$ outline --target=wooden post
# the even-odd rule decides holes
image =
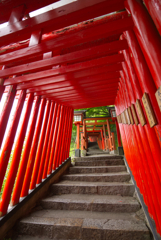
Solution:
[[[105,150],[109,149],[108,148],[106,140],[107,135],[106,137],[105,123],[104,125],[103,123],[103,128],[104,140]]]
[[[79,141],[80,135],[80,125],[81,124],[77,123],[77,149],[81,148],[80,147]]]

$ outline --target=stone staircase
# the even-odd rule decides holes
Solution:
[[[102,155],[106,154],[106,152],[100,149],[97,143],[98,142],[88,142],[88,147],[86,155],[88,156],[97,155]]]
[[[50,196],[40,201],[40,205],[28,216],[24,218],[18,223],[16,227],[18,234],[17,240],[59,239],[106,240],[147,240],[151,239],[150,233],[144,221],[140,219],[136,213],[140,210],[140,206],[137,200],[133,198],[134,190],[134,186],[130,182],[130,176],[127,172],[122,157],[109,155],[109,156],[86,157],[76,160],[74,167],[70,167],[69,174],[63,176],[60,182],[51,186]]]

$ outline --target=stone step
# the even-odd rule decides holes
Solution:
[[[96,195],[76,194],[65,194],[63,195],[58,195],[50,197],[43,199],[40,203],[43,209],[64,210],[81,210],[88,211],[107,212],[135,212],[139,210],[140,206],[137,200],[131,197],[124,197],[116,195]]]
[[[44,236],[51,239],[76,239],[80,239],[87,240],[91,239],[98,240],[105,240],[109,239],[113,240],[117,239],[122,240],[150,240],[150,234],[148,229],[142,220],[136,218],[134,213],[108,213],[102,212],[76,211],[69,211],[53,210],[43,210],[35,212],[31,214],[27,217],[23,219],[17,224],[18,234],[23,235],[43,237]]]
[[[64,180],[77,181],[96,182],[126,182],[130,181],[131,178],[129,173],[125,172],[120,172],[122,173],[96,173],[80,174],[71,174],[65,175],[61,178]]]
[[[124,165],[124,163],[123,159],[114,159],[98,160],[94,160],[90,159],[92,160],[84,160],[80,161],[76,160],[75,162],[75,166],[110,166],[114,165],[112,166],[119,165]]]
[[[134,192],[134,185],[130,183],[110,182],[84,182],[72,181],[64,180],[51,186],[51,190],[53,193],[54,194],[90,194],[109,195],[115,195],[119,194],[123,196],[133,196]]]
[[[111,155],[109,154],[104,153],[104,155],[96,156],[92,156],[78,157],[76,158],[76,162],[79,161],[89,161],[104,160],[111,160],[109,159],[113,160],[120,159],[118,160],[123,160],[123,156],[116,155],[112,154]]]
[[[70,173],[99,173],[114,172],[119,172],[126,171],[126,167],[122,165],[121,166],[117,165],[115,166],[90,166],[92,167],[88,166],[78,166],[70,167],[69,172]]]

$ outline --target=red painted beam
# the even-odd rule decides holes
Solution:
[[[77,23],[106,14],[112,12],[119,10],[124,9],[124,0],[107,0],[109,1],[101,0],[89,0],[88,2],[84,0],[74,2],[64,6],[47,12],[39,15],[32,18],[27,19],[18,23],[11,24],[4,28],[0,29],[0,45],[8,44],[30,38],[32,32],[41,29],[43,30],[43,33],[48,33],[48,32],[63,28]]]
[[[29,74],[13,78],[15,79],[13,80],[10,78],[5,80],[4,83],[5,87],[7,85],[11,85],[20,83],[24,82],[23,83],[36,80],[42,79],[42,75],[44,80],[44,77],[45,78],[53,77],[61,74],[79,71],[83,71],[82,70],[107,64],[111,65],[110,64],[119,62],[123,62],[124,60],[123,54],[114,54],[114,55],[102,57],[103,58],[99,58],[84,62],[82,62],[70,65],[60,67],[56,69],[52,69]],[[46,79],[45,79],[46,82],[48,80]]]
[[[11,14],[13,9],[21,5],[25,4],[26,9],[25,14],[29,13],[33,11],[46,6],[55,2],[60,1],[58,0],[47,0],[43,1],[35,0],[26,0],[28,1],[21,0],[17,0],[11,1],[13,0],[8,0],[6,1],[1,1],[0,4],[0,10],[1,8],[0,15],[0,24],[4,23],[2,22],[7,22]]]
[[[34,58],[37,56],[41,55],[46,52],[51,51],[56,51],[59,55],[62,50],[63,49],[67,48],[72,47],[79,44],[79,46],[81,46],[80,44],[100,39],[101,38],[105,38],[112,35],[121,34],[122,32],[127,30],[133,27],[133,22],[131,17],[120,19],[111,22],[106,22],[103,24],[95,25],[91,27],[91,25],[87,28],[78,32],[74,32],[74,31],[67,35],[58,36],[58,37],[40,44],[38,45],[33,46],[25,48],[19,50],[4,54],[0,56],[0,63],[7,66],[7,65],[11,63],[12,64],[17,65],[16,62],[20,62],[21,60],[21,64],[28,59]],[[80,27],[74,27],[76,30]],[[122,16],[121,14],[120,17]]]
[[[68,54],[63,55],[61,56],[57,56],[49,59],[45,59],[40,61],[34,62],[27,64],[21,65],[14,67],[6,69],[0,71],[0,77],[8,77],[12,75],[23,74],[23,73],[34,72],[47,69],[55,65],[58,65],[64,63],[72,63],[84,60],[83,61],[91,59],[100,57],[101,56],[105,56],[109,54],[115,53],[121,50],[127,49],[128,48],[127,41],[125,40],[119,40],[121,41],[116,41],[98,46]]]
[[[62,88],[51,89],[49,90],[42,90],[38,89],[37,92],[35,89],[35,95],[47,95],[47,96],[49,95],[50,97],[50,94],[54,94],[54,96],[55,96],[59,95],[63,93],[63,96],[66,95],[73,93],[78,94],[79,91],[75,89],[74,90],[74,86],[70,87]],[[109,86],[114,86],[118,85],[118,83],[119,79],[111,79],[111,82],[109,82]],[[98,84],[102,84],[100,83],[104,84],[106,82],[104,81],[99,81],[95,83]],[[93,83],[89,83],[90,86]],[[86,85],[85,85],[86,87],[88,86]],[[30,92],[30,90],[27,91]],[[82,84],[81,86],[83,86]],[[43,89],[43,87],[41,88]]]
[[[100,92],[104,92],[108,93],[108,95],[114,94],[112,92],[113,88],[114,90],[117,89],[118,89],[118,83],[112,86],[108,85],[110,84],[103,84],[105,85],[99,87],[97,86],[86,88],[83,90],[84,93],[88,92],[87,93],[89,94],[85,94],[86,96],[87,97],[91,95],[92,93],[94,94]],[[48,97],[53,97],[62,99],[68,96],[70,97],[68,98],[72,97],[72,95],[76,96],[80,96],[82,97],[81,95],[82,91],[78,91],[80,90],[78,88],[78,90],[66,92],[62,93],[62,92],[55,94],[57,93],[53,93],[47,94],[47,93],[43,96]]]
[[[71,73],[53,77],[42,80],[33,81],[28,83],[20,84],[17,86],[17,90],[22,89],[26,89],[33,88],[35,91],[35,87],[47,85],[51,84],[50,85],[50,86],[56,84],[54,85],[60,86],[64,84],[67,86],[72,85],[77,85],[77,84],[79,81],[79,79],[87,79],[87,77],[91,78],[95,77],[95,79],[98,79],[99,76],[100,81],[103,76],[105,79],[114,77],[119,76],[119,70],[122,70],[122,65],[120,64],[116,65],[110,65],[109,68],[106,66],[99,67],[85,70],[80,71],[75,73]],[[49,86],[46,86],[46,90],[48,87]],[[68,81],[68,85],[67,83]]]

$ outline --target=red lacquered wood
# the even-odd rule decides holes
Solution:
[[[63,149],[61,159],[63,163],[66,159],[67,144],[68,142],[68,132],[70,129],[70,124],[71,112],[71,108],[68,108],[66,120],[65,132],[64,143],[64,151]]]
[[[94,59],[87,61],[65,66],[60,66],[59,68],[55,69],[51,69],[34,73],[29,74],[15,77],[14,80],[10,79],[10,78],[5,80],[4,83],[4,85],[8,85],[22,83],[22,82],[26,83],[30,81],[41,79],[43,75],[43,79],[46,78],[53,77],[58,75],[63,74],[70,72],[74,72],[82,70],[107,64],[107,65],[124,61],[124,58],[122,54],[114,54],[114,55],[102,57]]]
[[[117,119],[115,121],[117,134],[118,146],[119,147],[123,146],[122,145],[121,140],[120,132]]]
[[[7,124],[9,117],[12,107],[13,103],[16,93],[16,86],[10,86],[7,93],[6,100],[5,100],[3,108],[1,113],[0,120],[0,149],[1,147],[1,146],[5,132]]]
[[[53,116],[52,119],[52,123],[50,133],[48,144],[48,146],[45,160],[45,164],[43,174],[43,178],[44,180],[47,176],[47,172],[49,163],[50,154],[52,147],[52,143],[54,131],[56,120],[57,112],[58,108],[58,104],[56,103],[55,103]]]
[[[137,157],[136,155],[137,160],[139,160],[137,164],[139,167],[136,168],[136,171],[141,173],[140,174],[141,179],[136,181],[139,183],[137,183],[139,188],[143,195],[145,203],[148,207],[149,213],[151,213],[155,218],[156,220],[156,215],[154,209],[151,199],[151,197],[149,201],[149,193],[148,188],[150,187],[146,187],[146,180],[147,178],[145,174],[145,168],[147,171],[147,165],[145,166],[143,166],[144,159],[146,158],[145,153],[143,150],[144,148],[143,146],[144,142],[143,140],[143,144],[140,138],[138,130],[138,127],[134,125],[135,126],[131,126],[131,131],[133,132],[133,136],[135,136],[135,144],[135,148],[137,151]],[[127,69],[125,64],[123,64],[124,73],[125,81],[125,85],[127,90],[124,92],[129,93],[129,98],[127,99],[128,103],[128,106],[131,106],[131,102],[130,99],[132,99],[133,104],[134,102],[134,96],[130,81],[128,74]],[[145,184],[142,184],[144,180]],[[134,159],[133,162],[135,162],[136,161]],[[137,139],[139,139],[139,141],[136,140]],[[135,163],[133,164],[136,165]],[[140,180],[140,184],[139,182]]]
[[[62,158],[64,162],[67,158],[67,151],[68,147],[69,135],[71,127],[71,121],[72,113],[72,109],[70,108],[69,107],[68,112],[67,127],[66,126],[65,132],[66,136],[65,134],[65,145],[62,157]]]
[[[129,46],[130,52],[133,56],[132,60],[139,82],[142,91],[142,95],[145,92],[149,93],[148,94],[156,116],[157,117],[158,125],[152,128],[149,127],[149,123],[147,120],[147,125],[145,125],[145,129],[149,128],[150,134],[149,138],[150,146],[151,150],[153,154],[153,158],[155,159],[155,163],[157,164],[157,169],[159,176],[161,171],[160,156],[161,148],[159,144],[160,141],[161,143],[161,137],[159,132],[158,131],[156,136],[155,128],[158,129],[160,128],[161,117],[161,113],[155,97],[156,88],[153,80],[150,73],[142,53],[138,43],[132,31],[128,31],[125,35],[127,38]],[[158,139],[157,137],[158,134]]]
[[[14,24],[20,21],[21,21],[24,16],[25,10],[25,5],[23,4],[19,6],[18,6],[15,8],[13,8],[9,19],[8,22],[8,24]]]
[[[0,17],[0,24],[4,22],[7,22],[11,14],[13,9],[23,4],[24,4],[24,0],[17,0],[11,1],[13,0],[9,0],[4,2],[0,2],[0,10],[1,8]],[[44,7],[57,1],[59,0],[47,0],[43,1],[35,0],[29,0],[25,2],[26,9],[26,13],[29,13],[37,9]]]
[[[70,147],[72,133],[72,129],[73,121],[74,111],[75,110],[71,109],[71,113],[70,124],[69,133],[68,134],[69,138],[67,150],[66,154],[66,158],[64,159],[67,159],[69,157]]]
[[[61,164],[61,154],[63,149],[64,151],[64,142],[65,132],[65,128],[67,113],[67,107],[64,107],[63,116],[61,131],[60,136],[60,140],[59,147],[57,155],[57,166],[58,168]]]
[[[36,121],[38,113],[40,102],[40,97],[36,97],[34,105],[34,107],[30,121],[30,124],[28,132],[27,131],[26,139],[22,155],[21,161],[18,172],[14,188],[11,201],[11,205],[16,205],[19,201],[20,196],[24,179],[27,165],[30,151],[31,146],[32,142],[33,135],[36,123]]]
[[[148,1],[150,0],[144,0],[144,2],[155,24],[161,36],[161,2],[158,0],[154,0]]]
[[[103,44],[100,46],[98,46],[90,48],[80,51],[76,51],[76,52],[54,57],[50,59],[46,59],[31,63],[17,66],[6,69],[0,71],[0,78],[6,77],[14,75],[22,74],[26,72],[32,72],[41,71],[47,69],[51,68],[50,67],[64,63],[73,63],[77,61],[77,62],[83,60],[89,60],[91,59],[105,56],[109,54],[115,53],[121,50],[127,49],[128,46],[126,40],[121,40],[123,41],[114,41],[110,43]]]
[[[59,55],[64,48],[69,47],[87,42],[93,41],[99,39],[103,37],[104,38],[110,35],[121,34],[122,32],[132,28],[133,24],[131,17],[121,19],[110,22],[105,22],[104,24],[100,24],[96,26],[91,27],[88,23],[87,28],[78,32],[77,29],[81,28],[81,26],[73,27],[77,31],[74,31],[67,35],[63,36],[64,35],[60,36],[59,35],[55,38],[44,43],[42,42],[38,48],[38,46],[34,46],[25,48],[9,53],[1,55],[0,56],[0,60],[1,64],[6,65],[14,63],[16,66],[21,60],[21,64],[28,59],[32,58],[49,51],[56,51],[58,54],[55,55]],[[101,20],[96,20],[99,21]],[[36,30],[39,31],[41,30]]]
[[[43,147],[41,159],[40,164],[38,175],[36,183],[39,184],[42,180],[42,176],[44,168],[46,156],[48,146],[49,142],[49,137],[51,129],[52,121],[54,106],[55,103],[52,100],[51,104],[49,116],[47,125],[47,129],[45,135],[44,145]]]
[[[95,0],[86,2],[86,1],[73,2],[62,7],[57,8],[41,14],[37,16],[21,21],[21,24],[16,23],[8,25],[8,26],[0,30],[0,45],[3,46],[4,42],[8,44],[30,38],[31,32],[41,29],[43,29],[43,33],[48,33],[48,32],[63,28],[77,23],[83,21],[103,15],[112,12],[122,9],[124,9],[124,5],[123,0],[111,0],[107,1],[101,0]]]
[[[18,124],[21,114],[23,106],[25,99],[25,91],[21,91],[19,95],[18,102],[15,111],[15,113],[11,122],[10,125],[7,137],[6,136],[6,140],[1,152],[0,161],[0,190],[2,186],[2,185],[6,170],[10,155],[16,132]],[[5,214],[2,209],[2,211],[0,214],[1,216]]]
[[[36,125],[32,142],[32,145],[30,151],[27,167],[22,189],[21,193],[21,197],[24,197],[28,195],[28,194],[30,183],[31,178],[34,164],[35,160],[36,153],[38,145],[40,132],[42,124],[44,112],[46,99],[41,99],[41,101],[38,115]]]
[[[160,65],[161,61],[161,51],[160,36],[153,22],[146,9],[141,0],[136,0],[138,1],[132,0],[126,0],[125,5],[126,8],[131,12],[134,23],[134,30],[140,46],[142,50],[148,66],[151,73],[153,77],[155,84],[157,88],[161,86],[161,69]]]
[[[103,129],[101,129],[101,133],[102,143],[102,148],[104,151],[105,147],[104,138],[103,133]]]
[[[64,108],[65,108],[63,104],[61,107],[60,113],[59,124],[57,132],[57,139],[55,145],[55,150],[53,158],[53,162],[52,169],[55,170],[58,166],[58,162],[59,164],[58,159],[58,153],[60,146],[61,140],[61,136],[62,126],[64,118],[63,114],[64,112]]]
[[[48,121],[50,108],[51,102],[50,100],[47,100],[46,103],[45,113],[44,114],[43,121],[41,129],[41,132],[39,137],[39,141],[36,154],[35,161],[33,169],[31,181],[30,186],[30,190],[34,189],[36,186],[36,182],[38,175],[40,167],[41,158],[44,145],[45,141],[45,136],[47,129],[46,129]]]
[[[158,206],[160,197],[155,194],[160,194],[159,186],[158,184],[159,180],[156,179],[157,177],[156,168],[151,160],[153,158],[152,153],[150,149],[150,142],[148,142],[148,139],[151,135],[150,131],[147,130],[150,128],[145,128],[140,125],[136,126],[134,124],[135,131],[138,133],[136,134],[138,141],[138,145],[141,153],[142,159],[143,160],[139,163],[143,163],[143,167],[144,171],[143,170],[144,175],[144,179],[145,187],[147,186],[147,191],[146,189],[147,194],[149,193],[148,189],[150,189],[149,200],[150,204],[153,209],[156,208],[153,211],[153,214],[150,212],[151,215],[155,214],[159,216],[156,217],[158,218],[158,222],[160,222],[159,211],[160,213],[160,207]],[[136,103],[136,99],[141,99],[142,95],[142,92],[134,69],[128,51],[126,50],[127,51],[123,51],[127,64],[127,66],[129,74],[131,81],[127,81],[128,91],[129,92],[132,99],[132,103]],[[135,96],[132,97],[132,92],[134,91]],[[151,174],[150,170],[151,168],[152,172]],[[154,218],[156,219],[155,215]],[[151,176],[156,176],[154,177]]]
[[[21,127],[18,133],[18,137],[16,141],[14,146],[12,159],[9,171],[7,177],[5,185],[3,190],[1,203],[0,204],[0,209],[1,215],[5,215],[7,211],[11,196],[15,180],[17,173],[20,160],[21,156],[21,153],[25,136],[27,128],[29,118],[31,110],[33,99],[33,94],[30,94],[28,97],[26,105],[25,110],[21,124]]]
[[[54,131],[52,142],[51,147],[49,160],[48,171],[48,175],[52,173],[53,160],[55,151],[55,147],[57,139],[58,130],[60,117],[60,112],[61,106],[59,103],[58,108],[58,109],[56,117],[56,121]]]
[[[0,102],[2,97],[5,87],[6,86],[1,85],[0,86]]]
[[[102,75],[106,73],[106,79],[109,72],[110,74],[110,76],[108,76],[108,78],[113,75],[111,74],[121,70],[122,70],[122,66],[121,63],[119,63],[117,64],[108,66],[108,65],[99,66],[99,67],[92,68],[85,70],[79,71],[72,74],[71,73],[65,74],[60,75],[62,76],[57,76],[44,79],[22,84],[17,87],[18,91],[20,89],[36,88],[35,87],[39,86],[43,87],[43,86],[48,84],[51,83],[54,85],[53,83],[55,83],[55,87],[57,88],[63,83],[66,81],[71,81],[73,78],[78,79],[84,78],[89,76],[93,76],[98,74],[102,74]],[[73,83],[75,82],[73,81],[72,81]],[[57,82],[57,86],[56,84]],[[76,82],[75,84],[77,84]],[[59,85],[58,84],[59,82]]]

